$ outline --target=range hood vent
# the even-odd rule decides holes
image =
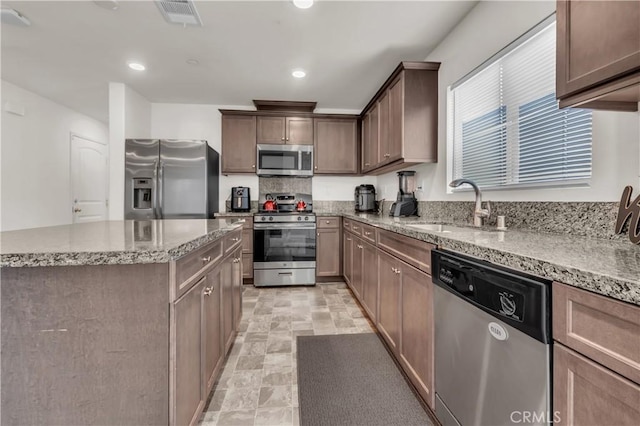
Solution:
[[[193,2],[190,0],[156,0],[156,3],[160,11],[167,22],[184,25],[202,26],[202,22]]]

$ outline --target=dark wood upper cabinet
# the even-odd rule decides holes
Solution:
[[[560,107],[577,106],[588,108],[636,111],[640,100],[640,1],[576,1],[558,0],[556,5],[557,19],[556,80],[556,95],[560,102]]]
[[[330,118],[314,119],[314,174],[358,174],[358,151],[357,120],[355,117],[350,119],[334,119]]]
[[[222,114],[222,130],[221,143],[222,149],[221,156],[222,174],[237,173],[256,173],[256,116]]]
[[[313,123],[312,118],[304,117],[266,116],[257,116],[257,143],[264,144],[282,144],[313,145]]]
[[[362,164],[361,169],[363,173],[365,173],[373,169],[379,162],[379,122],[378,118],[379,108],[377,102],[364,116],[362,123]]]
[[[285,144],[286,140],[286,134],[285,130],[286,124],[285,117],[261,116],[257,116],[257,143],[264,144]]]
[[[391,75],[365,108],[362,117],[367,117],[367,137],[362,139],[363,172],[376,175],[427,162],[437,162],[438,96],[438,75],[439,63],[429,62],[402,62]]]

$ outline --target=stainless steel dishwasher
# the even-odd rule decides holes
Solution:
[[[432,255],[433,280],[435,284],[435,371],[436,415],[443,425],[478,425],[487,426],[517,424],[549,424],[553,422],[551,407],[551,378],[550,281],[515,271],[473,258],[442,250],[433,250]]]

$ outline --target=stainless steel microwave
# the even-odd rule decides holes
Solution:
[[[313,145],[297,145],[257,144],[257,174],[260,176],[313,176]]]

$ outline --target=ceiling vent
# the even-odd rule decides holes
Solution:
[[[193,2],[190,0],[156,0],[156,3],[160,11],[167,22],[184,25],[202,26],[202,22]]]

